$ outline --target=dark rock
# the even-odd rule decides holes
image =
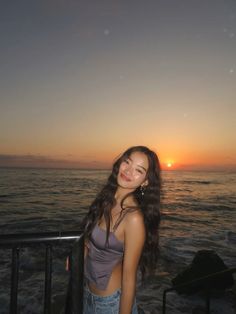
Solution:
[[[172,281],[174,286],[183,284],[214,273],[222,271],[229,269],[228,268],[220,257],[214,251],[210,250],[202,250],[197,252],[191,264],[184,270],[177,275]],[[226,273],[227,274],[222,274],[213,279],[208,278],[192,284],[187,287],[182,287],[176,288],[177,293],[190,294],[195,293],[202,290],[209,290],[207,289],[216,290],[223,290],[233,285],[234,281],[232,274]]]

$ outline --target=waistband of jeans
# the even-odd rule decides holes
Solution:
[[[99,300],[104,300],[109,301],[113,299],[115,297],[119,296],[121,292],[121,289],[119,289],[115,290],[112,294],[105,296],[99,296],[99,295],[92,293],[87,284],[85,284],[85,288],[84,286],[85,291],[91,295],[94,299]]]

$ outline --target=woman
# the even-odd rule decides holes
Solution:
[[[135,301],[136,275],[139,266],[143,276],[148,271],[152,271],[155,267],[158,254],[158,228],[160,221],[160,165],[157,155],[147,147],[141,146],[135,146],[126,150],[113,166],[112,172],[106,184],[91,205],[88,213],[84,221],[85,239],[85,264],[84,269],[86,286],[84,293],[84,314],[123,314],[138,313]]]

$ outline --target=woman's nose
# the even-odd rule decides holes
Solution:
[[[126,166],[126,173],[128,174],[132,174],[132,168],[129,164],[127,168]]]

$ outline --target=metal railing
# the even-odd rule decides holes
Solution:
[[[70,308],[66,313],[82,314],[83,304],[83,272],[84,250],[84,241],[82,231],[70,231],[68,232],[50,232],[46,233],[12,234],[0,235],[0,249],[12,249],[11,268],[11,286],[10,301],[9,314],[18,314],[18,308],[17,303],[19,278],[20,258],[21,248],[39,245],[45,247],[45,274],[44,297],[44,314],[51,314],[52,273],[52,248],[57,245],[67,242],[73,245],[70,255],[70,279],[69,284],[72,289],[70,289],[69,294],[70,304],[66,304]],[[76,295],[76,297],[72,296]]]
[[[163,299],[162,314],[166,314],[166,294],[172,291],[176,291],[181,288],[187,287],[191,287],[197,284],[202,284],[206,287],[201,289],[201,292],[205,290],[206,294],[206,314],[210,314],[210,293],[213,289],[211,286],[212,280],[216,279],[218,277],[222,276],[226,274],[232,274],[236,272],[236,267],[228,269],[222,271],[210,274],[206,276],[200,277],[197,279],[189,281],[179,285],[176,285],[170,288],[165,289],[163,293]]]

